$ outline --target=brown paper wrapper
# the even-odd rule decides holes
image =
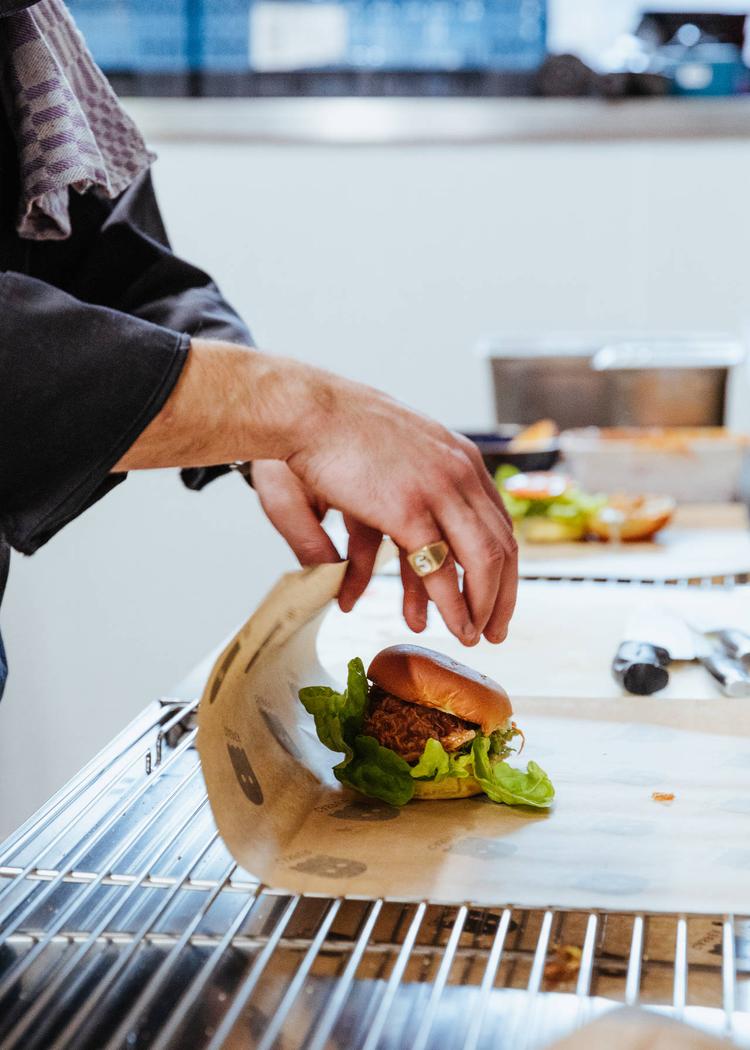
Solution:
[[[322,746],[296,693],[303,686],[325,684],[341,687],[319,663],[315,641],[324,611],[337,592],[346,567],[334,564],[285,576],[217,660],[201,702],[199,747],[211,805],[220,832],[238,864],[270,886],[301,893],[543,907],[716,913],[748,911],[747,872],[750,860],[750,703],[715,699],[661,704],[650,699],[532,698],[514,700],[516,717],[527,735],[527,755],[547,770],[558,792],[550,812],[496,806],[483,797],[445,802],[412,802],[401,810],[357,795],[337,783],[331,770],[340,758]],[[345,656],[370,655],[371,639],[363,638],[360,651]],[[672,803],[655,802],[654,792],[674,794]]]
[[[682,1024],[656,1017],[643,1011],[629,1010],[618,1010],[554,1044],[549,1050],[600,1050],[605,1047],[609,1050],[729,1050],[733,1044]]]

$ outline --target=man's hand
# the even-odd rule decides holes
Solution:
[[[322,524],[329,507],[304,486],[300,480],[283,461],[259,460],[252,464],[252,483],[268,519],[289,545],[302,566],[339,562],[340,555]],[[349,564],[338,598],[339,607],[345,612],[350,611],[364,592],[371,578],[382,535],[350,517],[344,518],[349,536],[347,556]]]
[[[322,374],[313,411],[297,429],[297,447],[285,461],[310,492],[380,534],[390,535],[402,553],[402,572],[405,582],[404,613],[414,630],[424,625],[427,597],[437,605],[449,629],[465,644],[474,645],[483,634],[492,642],[504,641],[517,596],[517,549],[508,514],[475,446],[469,440],[410,410],[376,390]],[[446,540],[453,555],[439,571],[420,579],[414,575],[405,558],[406,554],[442,539]],[[464,567],[464,590],[459,587],[456,563]]]
[[[517,586],[517,551],[508,514],[474,444],[376,391],[298,362],[227,344],[194,339],[185,369],[167,404],[114,470],[190,465],[207,466],[239,460],[282,460],[301,483],[302,491],[316,494],[314,505],[307,501],[301,525],[289,522],[296,543],[309,534],[316,505],[339,508],[349,528],[355,577],[343,599],[347,605],[360,590],[381,535],[389,535],[401,550],[405,617],[415,631],[424,626],[428,597],[436,604],[449,628],[465,645],[475,644],[482,635],[494,643],[504,640],[515,603]],[[419,580],[404,559],[409,552],[444,539],[453,553],[440,570]],[[315,532],[314,549],[323,551],[321,535]],[[464,567],[463,588],[459,585],[457,565]],[[280,520],[278,506],[271,513]]]
[[[252,485],[270,522],[287,542],[302,566],[339,562],[340,555],[322,524],[329,507],[308,490],[283,461],[259,460],[252,463]],[[376,558],[383,536],[347,515],[344,519],[349,537],[347,555],[349,566],[338,597],[338,604],[342,611],[349,612],[363,594],[372,576]],[[423,584],[411,568],[402,551],[400,559],[404,598],[403,610],[408,626],[418,634],[426,628],[428,597]]]

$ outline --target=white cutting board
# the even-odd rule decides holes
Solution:
[[[750,533],[746,508],[741,504],[727,505],[698,505],[679,509],[672,527],[662,531],[653,542],[617,544],[586,542],[559,544],[523,544],[520,549],[519,572],[523,578],[542,577],[564,579],[572,578],[642,580],[676,580],[738,575],[750,572]]]
[[[352,613],[344,614],[334,607],[327,615],[317,641],[322,664],[341,673],[347,660],[359,655],[366,663],[384,646],[404,641],[440,650],[498,679],[512,696],[555,698],[561,696],[617,699],[625,695],[610,673],[611,660],[625,634],[628,617],[646,602],[679,613],[705,630],[729,625],[750,628],[750,587],[708,590],[670,586],[647,588],[616,584],[522,581],[508,640],[498,647],[483,641],[474,649],[466,649],[448,632],[436,611],[431,608],[428,629],[417,637],[408,630],[401,615],[402,592],[399,579],[385,576],[374,579],[365,598]],[[721,694],[711,676],[698,664],[673,664],[668,688],[654,697],[654,704],[666,700],[719,698]]]
[[[678,580],[750,574],[750,535],[747,509],[740,504],[683,505],[678,509],[673,526],[659,534],[653,542],[618,544],[584,542],[560,544],[521,544],[519,557],[519,574],[523,578],[622,580]],[[326,519],[325,526],[342,555],[346,556],[348,537],[339,514],[332,514]],[[399,572],[398,562],[394,560],[382,571],[396,576]]]

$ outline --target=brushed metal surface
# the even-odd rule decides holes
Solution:
[[[659,368],[598,371],[591,367],[591,357],[581,356],[556,356],[491,358],[496,420],[500,423],[531,423],[539,419],[553,418],[562,430],[589,426],[718,426],[724,423],[728,370],[724,368]]]

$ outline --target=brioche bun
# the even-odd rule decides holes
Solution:
[[[390,646],[376,655],[368,669],[368,679],[387,693],[405,701],[442,711],[479,726],[486,736],[506,726],[512,714],[512,708],[508,695],[500,685],[488,677],[438,652],[407,644]],[[466,781],[461,780],[461,794],[442,795],[438,797],[461,797],[466,793],[462,788]],[[447,782],[432,787],[442,788]]]
[[[514,452],[523,452],[536,451],[540,449],[545,449],[553,443],[559,435],[559,428],[554,421],[547,419],[542,419],[524,428],[509,441],[508,450]]]
[[[600,539],[609,541],[618,540],[629,542],[647,541],[668,524],[672,518],[676,507],[675,501],[671,497],[663,496],[638,496],[614,495],[608,501],[607,505],[592,516],[589,522],[589,531]]]

